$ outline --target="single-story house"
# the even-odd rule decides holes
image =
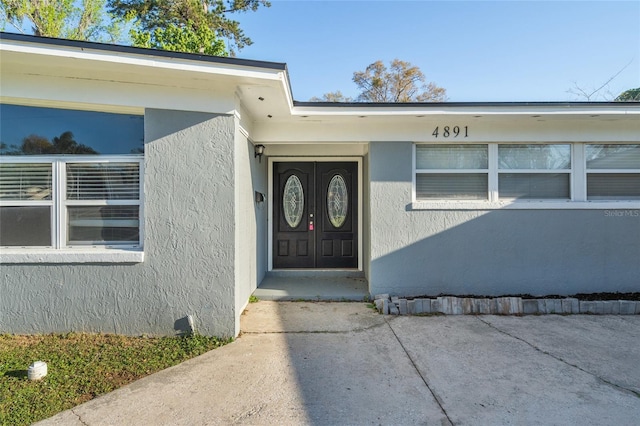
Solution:
[[[357,276],[365,280],[370,294],[391,293],[399,296],[532,294],[537,295],[640,291],[640,103],[586,102],[501,102],[384,104],[295,102],[285,64],[223,57],[215,57],[4,33],[0,36],[0,136],[0,332],[23,333],[77,331],[172,334],[177,321],[189,314],[202,334],[237,336],[240,316],[251,295],[270,274],[324,277]]]

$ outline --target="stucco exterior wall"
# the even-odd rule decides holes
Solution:
[[[371,262],[369,280],[371,294],[388,293],[406,296],[449,294],[497,295],[527,293],[534,295],[569,294],[588,292],[640,291],[640,215],[638,210],[493,210],[486,211],[426,210],[412,210],[412,143],[379,142],[370,144],[369,155],[370,180]]]
[[[370,282],[371,268],[371,210],[369,207],[371,202],[370,193],[370,187],[369,183],[371,178],[370,174],[369,157],[368,152],[363,158],[363,186],[363,210],[362,214],[363,226],[363,254],[363,269],[366,279]]]
[[[144,263],[133,264],[3,264],[0,285],[0,331],[15,333],[40,333],[73,331],[104,332],[136,335],[143,333],[165,335],[175,333],[174,327],[184,325],[180,319],[189,314],[194,316],[196,329],[205,335],[235,336],[234,270],[235,252],[234,216],[234,116],[151,109],[145,111],[145,137],[144,216],[145,222]]]
[[[240,130],[240,126],[236,125],[236,147],[235,151],[236,183],[236,244],[235,253],[236,289],[235,301],[236,335],[240,330],[240,316],[247,304],[249,298],[264,277],[267,266],[267,224],[268,204],[266,199],[267,187],[267,167],[268,161],[264,158],[260,161],[254,157],[254,146]],[[265,194],[265,201],[258,203],[255,199],[255,191]]]

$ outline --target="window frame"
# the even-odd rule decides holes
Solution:
[[[490,174],[491,162],[491,149],[488,143],[460,143],[450,144],[457,146],[461,145],[470,146],[487,146],[487,169],[471,169],[467,168],[453,169],[417,169],[417,151],[418,145],[439,146],[447,145],[440,143],[432,143],[428,144],[413,144],[413,201],[417,201],[417,180],[418,174],[424,175],[433,174],[449,174],[453,175],[474,174],[478,174],[487,175],[487,197],[483,199],[436,199],[438,198],[419,200],[428,202],[435,201],[445,200],[453,202],[464,203],[468,202],[473,203],[485,203],[491,200],[490,196],[491,192],[491,178]]]
[[[47,164],[51,166],[51,198],[48,200],[6,200],[0,199],[0,207],[49,207],[50,213],[51,229],[50,240],[51,244],[43,246],[0,246],[4,250],[9,249],[13,249],[18,247],[26,249],[55,249],[56,237],[55,220],[56,214],[55,201],[56,173],[54,165],[51,161],[48,161],[39,156],[0,156],[0,164]]]
[[[33,155],[15,156],[6,155],[0,156],[0,163],[28,163],[51,164],[52,170],[52,195],[51,200],[0,200],[0,206],[4,207],[21,206],[51,206],[51,246],[2,246],[2,263],[20,260],[18,254],[39,251],[44,252],[46,258],[54,258],[48,254],[59,252],[87,252],[114,251],[121,250],[131,252],[135,251],[142,252],[144,243],[144,154],[124,154],[122,155],[49,155],[45,156]],[[67,244],[68,226],[67,208],[74,206],[104,206],[107,205],[133,205],[138,206],[138,222],[139,236],[137,244]],[[66,193],[67,180],[66,171],[66,163],[137,163],[139,167],[139,196],[137,200],[67,200]],[[90,256],[87,261],[99,261]],[[131,259],[142,259],[138,255]]]
[[[412,191],[411,210],[483,210],[506,209],[572,209],[576,210],[585,209],[640,209],[640,200],[613,199],[609,200],[587,200],[587,174],[594,171],[586,168],[586,146],[608,144],[614,145],[629,144],[639,144],[634,141],[583,142],[557,141],[533,142],[529,141],[517,142],[512,141],[490,142],[481,141],[473,142],[458,142],[454,144],[477,145],[488,145],[488,200],[424,199],[417,199],[417,175],[423,170],[416,168],[417,147],[421,145],[441,145],[441,142],[414,142],[412,149]],[[498,158],[498,145],[570,145],[571,151],[571,168],[554,170],[542,169],[542,173],[569,173],[570,199],[500,199],[498,189],[500,173],[511,173],[514,169],[499,169]],[[636,169],[615,169],[620,173],[636,173]],[[523,173],[540,173],[540,171],[528,171],[517,171]]]
[[[574,197],[574,144],[566,142],[523,143],[495,143],[496,167],[497,178],[495,192],[495,201],[502,202],[560,202],[573,201]],[[527,198],[501,197],[499,192],[500,174],[567,174],[569,177],[569,198]],[[500,145],[505,146],[511,146],[515,145],[528,146],[569,145],[569,156],[570,167],[563,169],[504,169],[499,166],[500,156]]]
[[[601,169],[597,168],[593,169],[588,168],[587,159],[587,147],[590,145],[640,145],[640,142],[630,142],[626,143],[620,142],[590,142],[583,144],[584,156],[583,154],[584,170],[584,188],[585,200],[592,202],[619,202],[630,201],[619,198],[618,199],[614,198],[609,199],[603,198],[597,198],[590,200],[588,198],[588,176],[592,174],[640,174],[640,168],[631,168],[627,169],[621,168],[613,168]],[[634,199],[633,201],[640,203],[640,200]]]

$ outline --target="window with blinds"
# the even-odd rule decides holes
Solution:
[[[0,166],[0,199],[14,201],[39,200],[51,200],[52,196],[52,163],[2,163]]]
[[[95,163],[72,162],[66,164],[66,177],[67,245],[106,245],[139,244],[140,164],[123,162]]]
[[[0,230],[0,247],[63,249],[78,246],[83,248],[98,247],[138,248],[142,246],[141,216],[143,212],[142,191],[144,140],[144,116],[107,112],[6,104],[0,102]]]
[[[640,200],[640,144],[591,144],[586,146],[587,200]]]
[[[78,246],[98,246],[137,247],[141,246],[140,231],[142,158],[138,156],[102,157],[98,160],[76,156],[72,159],[64,158],[50,158],[46,161],[40,158],[35,162],[32,158],[6,156],[0,158],[0,246],[11,247],[47,247],[60,248]]]
[[[563,199],[567,200],[571,198],[570,184],[571,180],[571,146],[567,144],[512,145],[502,144],[498,146],[498,193],[500,199]]]
[[[66,195],[68,200],[135,200],[139,199],[140,181],[139,164],[135,163],[67,163],[66,168],[67,181],[66,188]]]
[[[417,145],[416,150],[416,198],[420,200],[444,199],[465,200],[488,200],[488,145]]]
[[[585,202],[578,208],[610,208],[602,203],[585,203],[589,201],[616,202],[618,207],[625,201],[628,207],[636,208],[640,199],[640,143],[604,143],[594,144],[575,142],[571,143],[497,143],[475,144],[416,144],[414,153],[415,201],[489,201],[488,208],[501,208],[513,204],[514,208],[529,208],[536,205],[540,208],[573,208],[576,202]],[[453,207],[465,203],[451,203]]]
[[[0,246],[14,247],[31,246],[52,247],[53,191],[53,167],[52,163],[19,162],[17,163],[0,163]]]

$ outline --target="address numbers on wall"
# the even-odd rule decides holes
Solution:
[[[431,134],[436,138],[440,137],[445,138],[459,138],[457,137],[465,138],[469,136],[469,131],[468,126],[437,126]]]

